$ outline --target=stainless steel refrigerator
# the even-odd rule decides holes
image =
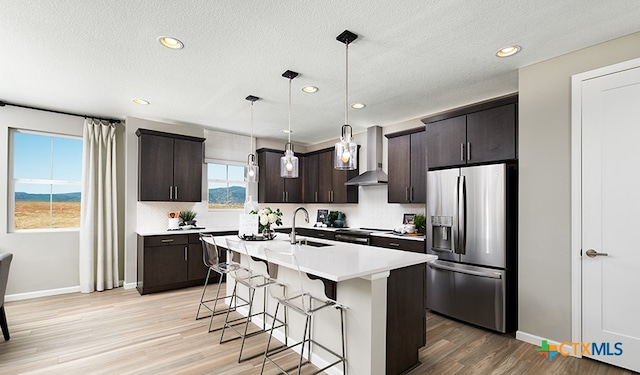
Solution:
[[[473,324],[501,332],[511,332],[516,329],[517,258],[517,165],[505,163],[431,171],[427,172],[427,252],[438,256],[438,260],[427,265],[426,304],[430,310]]]

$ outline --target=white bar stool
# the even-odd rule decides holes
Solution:
[[[253,270],[251,266],[251,258],[243,241],[229,238],[225,238],[227,249],[237,249],[237,251],[247,257],[247,261],[244,266],[231,271],[231,275],[235,281],[230,303],[227,312],[220,339],[220,344],[233,340],[241,338],[242,341],[238,358],[238,363],[264,354],[263,351],[242,359],[243,350],[245,343],[245,339],[258,334],[267,332],[267,317],[273,321],[272,326],[281,327],[286,327],[286,316],[284,321],[278,319],[267,311],[267,304],[265,288],[270,284],[276,281],[268,277]],[[238,295],[238,284],[245,285],[248,289],[248,312],[247,317],[229,320],[229,316],[234,299],[241,299]],[[262,289],[263,293],[263,310],[256,312],[253,311],[255,294],[257,289]],[[253,317],[262,316],[262,329],[248,333],[248,328]],[[238,335],[231,339],[224,340],[224,335],[227,328],[232,329]],[[239,330],[232,323],[244,319],[245,324],[243,332]],[[268,350],[275,350],[285,346],[283,345]]]
[[[296,368],[295,366],[286,370],[276,363],[274,356],[284,350],[301,346],[300,355],[297,367],[297,374],[300,374],[303,365],[310,363],[309,359],[303,362],[305,350],[305,344],[307,344],[308,358],[311,358],[311,344],[318,346],[337,359],[312,374],[317,374],[342,362],[343,371],[346,375],[345,336],[345,327],[344,314],[346,307],[336,301],[326,298],[318,298],[305,291],[303,287],[303,277],[295,252],[299,247],[292,246],[289,251],[276,251],[265,248],[265,254],[272,270],[271,264],[281,263],[293,265],[298,272],[299,290],[290,292],[288,285],[279,281],[268,286],[269,293],[277,302],[274,315],[276,316],[280,305],[284,306],[286,316],[287,310],[295,312],[305,317],[304,335],[301,342],[272,351],[265,351],[261,370],[261,374],[263,374],[267,360],[285,374]],[[332,307],[338,310],[340,314],[341,332],[341,355],[314,340],[312,336],[312,319],[317,312],[328,307]],[[272,326],[267,346],[269,348],[274,328],[273,324]]]
[[[220,251],[211,234],[201,234],[200,238],[203,248],[203,261],[208,270],[201,296],[200,303],[196,315],[196,320],[210,318],[208,332],[218,331],[224,328],[224,326],[215,329],[211,329],[214,316],[227,313],[231,307],[232,303],[230,302],[229,308],[217,311],[216,307],[219,300],[224,300],[231,297],[226,295],[220,296],[221,285],[224,277],[230,273],[242,268],[239,264],[231,260],[224,262],[221,261]],[[207,286],[212,271],[219,274],[219,279],[215,297],[210,299],[205,299]],[[235,298],[236,305],[232,309],[248,305],[248,301],[241,299],[242,304],[238,306]],[[200,316],[201,307],[207,309],[210,314],[205,316]]]

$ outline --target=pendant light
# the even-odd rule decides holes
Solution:
[[[247,164],[245,167],[245,182],[258,182],[259,176],[259,167],[256,162],[256,158],[254,152],[253,127],[254,127],[253,108],[254,102],[260,99],[260,98],[249,94],[245,99],[251,102],[251,131],[250,146],[249,153],[247,159]]]
[[[285,146],[284,156],[281,157],[280,162],[280,176],[284,178],[298,178],[298,157],[295,156],[293,144],[291,142],[291,87],[293,79],[298,76],[299,73],[288,70],[282,74],[282,76],[289,79],[289,101],[288,105],[289,109],[288,132],[288,141]]]
[[[357,149],[357,144],[352,139],[352,128],[349,124],[348,117],[348,47],[350,43],[357,39],[357,35],[347,30],[346,30],[335,39],[345,44],[346,48],[345,81],[345,122],[341,130],[341,136],[340,141],[335,144],[334,161],[334,168],[340,170],[354,170],[358,168],[357,159],[358,154]]]

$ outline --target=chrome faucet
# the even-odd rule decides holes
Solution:
[[[291,238],[290,243],[292,244],[296,244],[296,234],[295,230],[296,228],[295,224],[296,214],[301,210],[304,212],[305,216],[305,220],[308,224],[309,220],[309,216],[307,210],[303,207],[299,207],[293,212],[292,227],[290,237]]]

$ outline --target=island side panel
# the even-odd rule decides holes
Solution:
[[[348,363],[347,373],[352,375],[357,374],[365,374],[380,375],[385,374],[386,342],[387,304],[387,278],[390,273],[386,272],[365,278],[351,279],[337,283],[337,293],[338,301],[347,307],[346,333],[347,341],[347,347],[346,352]]]

